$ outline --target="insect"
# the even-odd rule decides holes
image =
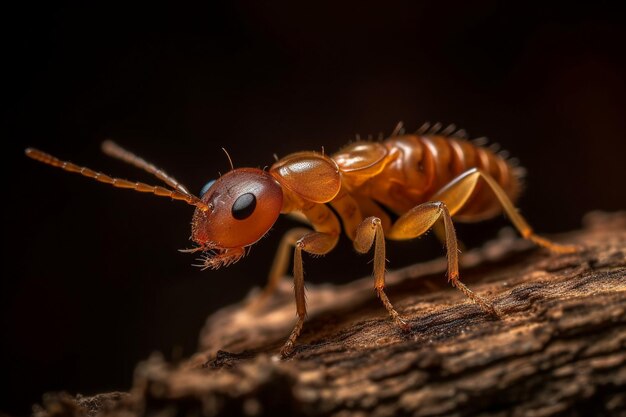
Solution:
[[[498,314],[491,303],[468,288],[459,280],[458,245],[452,218],[460,222],[478,222],[504,212],[523,237],[554,252],[565,253],[576,251],[576,247],[557,244],[537,235],[515,208],[514,203],[521,191],[523,170],[505,155],[474,141],[469,141],[465,132],[452,125],[442,130],[440,124],[426,124],[413,134],[406,134],[400,122],[388,139],[376,141],[356,141],[332,155],[310,151],[297,152],[279,159],[267,170],[252,168],[236,168],[208,184],[197,197],[167,173],[110,141],[105,141],[101,147],[105,153],[151,173],[170,188],[119,179],[64,161],[33,148],[26,149],[26,155],[40,162],[88,177],[110,185],[183,201],[195,207],[192,222],[191,238],[197,246],[182,251],[201,254],[201,267],[216,269],[237,262],[246,254],[246,249],[264,236],[281,214],[300,214],[314,230],[299,227],[288,231],[280,242],[269,276],[269,281],[257,300],[264,301],[276,288],[290,265],[289,252],[293,249],[293,273],[297,322],[280,352],[284,357],[291,353],[305,321],[306,309],[302,253],[324,256],[334,248],[343,230],[358,253],[367,253],[374,246],[374,289],[394,322],[402,329],[409,329],[407,322],[395,309],[385,292],[385,239],[403,240],[416,238],[439,224],[447,248],[448,280],[487,313]],[[397,216],[394,222],[388,212]]]

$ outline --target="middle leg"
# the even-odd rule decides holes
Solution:
[[[395,323],[404,330],[410,329],[407,322],[399,315],[389,300],[384,290],[385,284],[385,264],[386,260],[385,253],[385,239],[381,219],[373,216],[363,220],[357,228],[353,243],[356,251],[360,253],[367,253],[375,241],[374,265],[375,291],[381,300]]]
[[[283,346],[281,350],[281,354],[284,358],[291,353],[296,340],[301,332],[307,312],[306,305],[302,251],[315,255],[325,255],[333,249],[338,240],[338,234],[333,234],[318,232],[311,232],[298,240],[295,245],[293,262],[294,288],[297,315],[298,319],[288,339]]]

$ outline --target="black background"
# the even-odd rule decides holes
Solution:
[[[192,209],[187,205],[107,187],[30,161],[22,155],[25,146],[35,146],[66,159],[121,177],[155,183],[148,175],[100,154],[100,141],[109,137],[165,169],[195,191],[229,167],[221,148],[226,146],[237,166],[270,166],[273,156],[300,150],[336,150],[359,133],[389,133],[399,119],[414,129],[426,120],[456,123],[475,136],[488,136],[519,157],[529,172],[527,190],[519,206],[537,230],[548,234],[578,227],[583,214],[592,209],[624,209],[626,106],[624,55],[625,26],[616,2],[585,2],[578,5],[537,4],[489,1],[472,2],[424,1],[373,7],[360,3],[319,6],[278,2],[229,2],[200,6],[114,6],[109,3],[70,6],[30,5],[4,12],[3,67],[11,73],[4,77],[4,233],[1,298],[1,410],[22,416],[48,390],[88,393],[129,388],[135,363],[157,350],[169,357],[175,349],[192,354],[203,319],[218,307],[241,299],[253,286],[262,284],[280,235],[293,224],[284,218],[238,265],[217,272],[192,269],[193,257],[175,251],[187,247]],[[304,260],[309,281],[346,280],[370,273],[369,257],[356,257],[346,242],[324,259]],[[389,245],[390,268],[444,253],[438,243],[425,238],[417,243]],[[458,228],[464,242],[476,245],[508,223],[500,219]]]

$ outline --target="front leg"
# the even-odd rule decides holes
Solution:
[[[260,294],[252,298],[247,307],[251,313],[258,311],[276,290],[287,271],[290,259],[290,253],[292,249],[296,244],[299,239],[308,234],[311,233],[311,229],[299,227],[290,230],[283,236],[280,242],[270,270],[267,284],[263,289]]]
[[[360,253],[368,253],[375,240],[374,263],[375,291],[389,313],[395,323],[404,330],[408,330],[409,327],[405,320],[399,315],[389,300],[384,290],[385,284],[385,264],[386,260],[385,253],[385,241],[381,219],[373,216],[363,220],[356,230],[356,235],[354,241],[354,248]]]
[[[301,331],[306,317],[306,305],[303,268],[302,255],[302,251],[317,255],[322,255],[326,254],[332,250],[338,241],[338,234],[334,234],[319,232],[313,232],[302,237],[296,242],[294,252],[294,288],[296,304],[296,308],[298,319],[288,339],[281,349],[281,356],[286,358],[293,350],[293,346]]]

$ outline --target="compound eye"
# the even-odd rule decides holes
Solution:
[[[228,172],[219,178],[202,197],[202,201],[211,207],[210,212],[206,213],[199,210],[195,210],[192,225],[192,239],[199,244],[219,248],[239,248],[246,247],[256,242],[268,232],[279,216],[283,206],[283,192],[281,187],[270,173],[254,168],[239,168]]]
[[[233,218],[239,220],[243,220],[251,216],[254,211],[256,207],[256,196],[252,193],[246,193],[239,196],[235,201],[233,205],[231,210]]]
[[[204,196],[206,193],[216,181],[217,180],[211,180],[205,184],[202,188],[200,192],[200,197]]]

